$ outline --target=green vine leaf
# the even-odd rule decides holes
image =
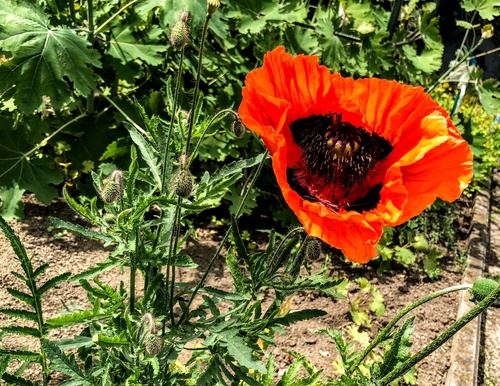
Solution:
[[[160,37],[163,32],[159,27],[153,27],[148,30],[147,34],[139,30],[139,26],[130,24],[131,25],[121,25],[114,28],[111,32],[111,38],[109,42],[110,45],[108,51],[110,55],[120,60],[124,64],[135,61],[139,59],[153,66],[161,65],[163,59],[163,55],[159,55],[167,50],[167,45],[153,44],[158,42]]]
[[[500,16],[500,0],[463,0],[462,7],[465,11],[470,12],[477,11],[482,18],[488,20],[493,20],[496,16]]]
[[[78,35],[72,30],[65,27],[54,27],[49,24],[49,17],[39,8],[25,1],[4,0],[0,4],[0,45],[3,51],[11,54],[0,68],[0,89],[5,90],[15,86],[14,98],[17,105],[24,113],[31,113],[42,105],[42,96],[49,96],[53,107],[58,110],[68,101],[71,95],[66,78],[72,82],[76,91],[83,95],[88,95],[96,84],[96,78],[90,66],[100,67],[99,54],[90,49],[88,41],[83,37]]]

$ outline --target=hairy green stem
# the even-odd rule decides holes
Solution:
[[[175,84],[174,95],[174,99],[172,109],[171,117],[169,125],[164,154],[163,153],[162,182],[162,192],[165,193],[166,189],[166,174],[168,155],[169,157],[170,142],[173,130],[174,123],[177,118],[177,111],[179,103],[178,99],[179,99],[180,88],[182,80],[182,68],[184,57],[184,47],[181,50],[177,76]],[[158,233],[159,234],[161,233],[161,229]]]
[[[189,315],[189,310],[192,303],[198,292],[204,283],[215,262],[219,256],[227,241],[232,230],[232,225],[228,228],[214,255],[210,261],[208,266],[199,282],[197,284],[193,291],[185,309],[179,321],[179,325],[185,321]],[[236,211],[234,217],[236,221],[241,213],[249,193],[254,185],[260,173],[269,153],[266,150],[265,155],[260,163],[259,163],[250,183],[245,191],[243,195],[240,203]]]
[[[231,114],[237,117],[237,114],[231,109],[225,109],[218,112],[213,116],[203,132],[201,136],[197,142],[194,149],[193,150],[190,157],[189,164],[191,164],[192,160],[195,158],[201,144],[206,134],[210,128],[219,117],[219,116],[224,115]]]
[[[202,69],[202,62],[206,38],[209,22],[211,18],[211,14],[208,14],[203,25],[200,46],[197,71],[192,103],[191,110],[192,110],[189,119],[188,131],[186,141],[186,145],[185,149],[186,154],[189,154],[189,149],[191,140],[192,132],[194,125],[194,112],[198,103],[199,91]]]
[[[135,310],[135,293],[136,287],[135,289],[136,277],[135,279],[137,268],[137,259],[139,255],[139,250],[141,246],[139,231],[140,230],[136,229],[135,242],[135,252],[131,255],[130,264],[130,283],[129,292],[130,302],[129,300],[130,307],[130,311],[132,314]]]
[[[452,324],[447,330],[431,343],[425,347],[402,364],[398,366],[378,382],[378,385],[389,385],[394,380],[403,375],[419,362],[437,349],[467,324],[480,314],[493,303],[500,295],[500,284],[490,294],[467,313],[457,321]]]
[[[412,310],[429,301],[446,294],[461,290],[468,289],[472,286],[468,284],[454,286],[435,292],[420,299],[411,304],[398,313],[379,333],[366,349],[361,354],[345,373],[348,375],[352,374],[366,357],[378,344],[384,340],[398,321]]]

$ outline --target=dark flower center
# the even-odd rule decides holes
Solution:
[[[375,208],[380,198],[381,182],[371,177],[376,173],[379,162],[387,157],[393,148],[387,140],[377,134],[368,132],[360,127],[356,127],[348,122],[342,121],[342,114],[315,115],[294,121],[290,126],[294,141],[300,146],[302,166],[287,169],[287,176],[290,186],[303,198],[313,202],[318,202],[337,211],[339,207],[360,212]]]

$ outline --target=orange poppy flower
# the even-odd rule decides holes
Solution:
[[[265,54],[263,66],[247,74],[239,115],[245,125],[261,137],[272,156],[273,169],[285,200],[297,216],[308,234],[342,250],[350,261],[365,263],[377,255],[376,246],[382,235],[384,226],[396,226],[419,214],[438,197],[448,201],[458,198],[472,178],[472,153],[444,110],[421,88],[375,78],[355,80],[331,73],[326,67],[319,65],[317,57],[301,55],[294,58],[281,46]]]

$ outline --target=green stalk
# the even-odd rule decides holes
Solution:
[[[192,132],[194,124],[194,111],[196,110],[196,106],[198,102],[199,94],[199,87],[201,78],[202,68],[202,62],[208,26],[211,16],[212,15],[208,14],[203,25],[198,62],[197,72],[192,104],[191,108],[192,112],[190,115],[185,151],[189,155],[189,148],[191,140]]]
[[[131,255],[130,264],[130,283],[129,292],[130,302],[129,300],[130,306],[130,311],[132,314],[135,310],[135,292],[136,288],[135,284],[136,282],[135,278],[137,269],[137,259],[139,255],[140,241],[140,237],[138,229],[136,229],[135,242],[136,243],[135,248],[135,252]]]
[[[459,66],[463,63],[468,60],[470,60],[469,54],[479,47],[479,45],[481,45],[484,40],[485,39],[481,38],[476,45],[469,50],[453,67],[449,67],[447,71],[442,74],[438,79],[426,92],[430,94],[439,84],[445,80],[447,76]]]
[[[216,251],[202,277],[194,289],[192,294],[186,307],[179,321],[179,325],[185,321],[189,314],[189,310],[192,303],[198,292],[204,283],[215,262],[219,256],[226,243],[228,239],[232,229],[232,225],[230,225],[225,234],[217,250]],[[250,191],[254,185],[258,177],[267,158],[268,151],[266,151],[265,155],[260,163],[257,167],[257,169],[244,193],[241,201],[238,207],[234,216],[235,220],[237,220],[243,208]]]
[[[405,308],[397,314],[385,328],[381,330],[375,338],[350,367],[345,374],[350,375],[358,368],[361,363],[366,357],[378,344],[384,340],[398,321],[404,316],[414,309],[423,304],[429,301],[446,294],[461,290],[468,289],[472,286],[468,284],[464,284],[451,287],[435,292],[420,299]]]
[[[166,175],[167,161],[169,153],[169,146],[173,129],[174,122],[177,117],[177,109],[179,104],[178,102],[181,82],[182,72],[182,68],[184,56],[184,48],[182,48],[178,67],[179,67],[176,80],[174,92],[174,103],[172,109],[172,114],[169,126],[163,159],[162,177],[162,192],[165,193],[166,187]],[[160,234],[160,232],[157,233]]]
[[[385,386],[390,384],[394,380],[403,375],[420,361],[436,350],[467,324],[480,314],[487,308],[494,303],[496,299],[500,297],[500,284],[490,294],[456,322],[451,325],[448,329],[430,344],[402,364],[398,366],[392,371],[380,380],[377,384]]]
[[[89,31],[88,40],[92,46],[95,40],[95,28],[93,16],[93,4],[92,0],[87,0],[87,18]],[[88,96],[86,104],[86,110],[89,115],[93,115],[95,111],[95,103],[94,92],[92,89]]]
[[[231,109],[225,109],[218,112],[213,116],[203,132],[201,136],[197,142],[194,149],[193,150],[190,157],[189,164],[191,164],[192,160],[196,157],[198,150],[206,134],[215,121],[219,118],[219,116],[227,114],[231,114],[237,118],[237,114]]]

